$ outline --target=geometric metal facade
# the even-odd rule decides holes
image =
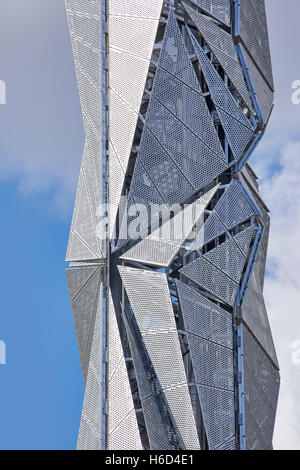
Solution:
[[[65,0],[85,131],[85,143],[66,259],[70,264],[67,277],[85,386],[85,392],[77,449],[216,450],[271,449],[280,381],[278,363],[263,296],[263,290],[270,222],[268,210],[260,195],[256,176],[248,161],[263,134],[273,107],[274,89],[264,0]]]

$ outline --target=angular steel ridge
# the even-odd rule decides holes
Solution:
[[[273,80],[264,0],[179,0],[175,2],[136,0],[65,0],[86,137],[66,258],[70,265],[67,278],[85,386],[85,392],[77,449],[142,450],[245,450],[271,449],[280,381],[278,361],[263,296],[263,290],[270,222],[267,208],[260,196],[257,178],[248,160],[263,134],[273,106]]]

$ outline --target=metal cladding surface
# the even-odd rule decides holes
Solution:
[[[259,193],[257,178],[248,161],[263,134],[273,106],[273,79],[264,0],[65,0],[86,137],[66,258],[70,265],[67,278],[85,386],[85,392],[77,449],[142,450],[244,450],[271,449],[280,381],[279,367],[263,295],[263,289],[270,222],[268,211]]]

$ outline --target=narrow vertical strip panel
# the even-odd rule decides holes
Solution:
[[[71,233],[74,232],[85,244],[93,254],[92,258],[102,258],[102,255],[96,230],[95,219],[94,219],[84,172],[82,168],[80,174],[72,222]],[[82,259],[81,254],[76,251],[70,240],[66,259],[68,261],[77,261]]]
[[[103,416],[104,412],[103,379],[104,350],[103,345],[102,316],[103,289],[101,289],[97,305],[90,357],[88,365],[88,370],[83,407],[77,446],[77,450],[103,450],[105,446],[105,442],[103,442]]]
[[[108,450],[141,450],[141,443],[134,405],[124,356],[118,324],[111,294],[109,291],[108,301],[109,305],[108,309],[109,315],[109,325],[108,329],[109,333],[108,350],[108,375],[109,379],[108,388]]]
[[[70,295],[73,291],[78,289],[77,293],[71,298],[71,302],[79,350],[83,376],[86,382],[89,359],[91,350],[95,319],[98,303],[99,287],[102,269],[103,268],[88,268],[78,267],[67,270],[67,276]],[[79,290],[78,285],[75,277],[81,278],[83,280],[83,284]],[[84,282],[87,275],[86,272],[87,268],[89,271],[93,269],[92,275],[89,276],[86,282]]]

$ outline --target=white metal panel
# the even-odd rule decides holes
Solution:
[[[164,274],[119,266],[119,271],[146,348],[163,391],[172,388],[186,384],[187,380],[184,367],[176,325],[166,277]],[[185,393],[183,400],[186,411],[186,418],[184,422],[178,415],[179,404],[176,399],[176,394],[169,397],[167,391],[165,394],[170,412],[184,444],[187,449],[194,448],[199,448],[199,444],[191,402],[187,387],[180,390]]]
[[[113,450],[141,450],[141,443],[131,391],[125,360],[123,352],[119,330],[111,293],[109,292],[108,300],[109,306],[109,324],[108,329],[109,333],[108,352],[108,375],[109,379],[108,388],[108,449]]]
[[[82,169],[80,173],[73,217],[72,222],[71,231],[81,238],[84,243],[94,255],[89,258],[102,258],[102,253],[100,247],[99,240],[97,236],[95,220],[93,213],[88,190],[83,169]],[[83,259],[81,253],[76,251],[71,239],[68,248],[66,259],[68,261],[77,261]]]
[[[119,2],[112,0],[108,6],[109,61],[109,92],[108,96],[109,108],[109,134],[114,150],[109,153],[109,178],[119,182],[119,186],[114,185],[113,192],[114,204],[118,202],[121,196],[122,184],[127,167],[138,117],[140,107],[145,85],[161,10],[163,2],[159,0],[147,5],[137,1],[133,2],[125,1]],[[113,231],[116,213],[115,209],[111,212],[109,232],[111,237]],[[118,157],[118,164],[114,161]]]

